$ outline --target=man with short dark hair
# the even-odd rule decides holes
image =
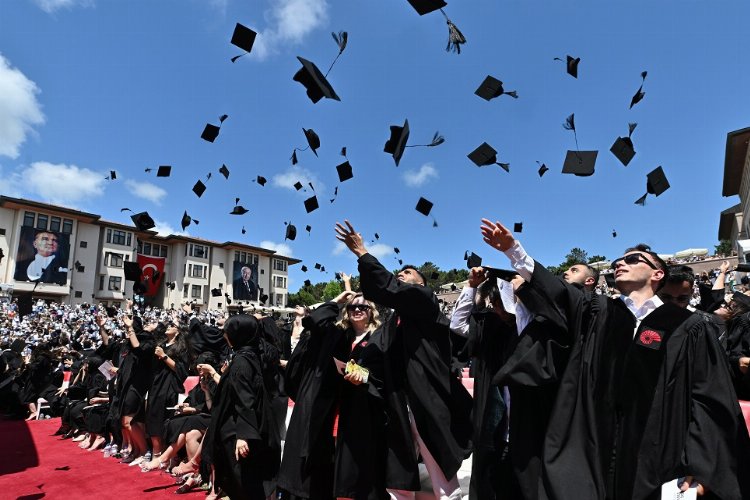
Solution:
[[[656,294],[669,274],[665,263],[644,244],[632,248],[612,262],[617,287],[623,295],[616,299],[585,293],[557,278],[529,256],[510,231],[500,223],[483,219],[481,231],[486,243],[508,255],[512,265],[526,281],[516,292],[527,307],[572,337],[572,347],[545,436],[542,475],[539,494],[541,499],[660,499],[662,486],[677,479],[681,492],[695,485],[700,496],[707,491],[723,500],[749,498],[747,463],[740,458],[750,442],[731,383],[724,354],[717,340],[699,317],[670,303],[664,304]]]
[[[563,273],[563,279],[567,282],[573,284],[578,284],[586,290],[592,292],[593,292],[599,280],[599,271],[587,264],[583,263],[576,263]]]

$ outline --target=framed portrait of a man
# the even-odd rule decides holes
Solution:
[[[256,301],[258,298],[258,269],[257,264],[250,264],[239,261],[234,261],[233,268],[233,291],[232,298],[235,300],[245,300]]]
[[[32,227],[25,226],[21,228],[14,277],[15,281],[35,281],[53,284],[66,285],[68,277],[69,241],[69,235],[52,231],[36,229]]]

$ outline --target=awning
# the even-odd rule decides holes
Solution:
[[[691,248],[689,249],[683,250],[675,253],[674,256],[676,258],[686,258],[694,256],[704,256],[709,254],[708,249],[702,248]]]
[[[739,250],[739,252],[737,252],[743,255],[750,252],[750,239],[745,239],[747,240],[738,240],[736,243]]]

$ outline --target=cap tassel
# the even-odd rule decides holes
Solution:
[[[516,99],[518,99],[518,96],[517,91],[510,91],[508,92],[504,92],[504,94]]]
[[[333,203],[337,197],[338,193],[338,186],[336,186],[334,190],[334,196],[331,200],[330,198],[330,203]]]
[[[566,122],[563,125],[563,129],[570,130],[574,132],[574,137],[576,145],[576,155],[581,162],[582,160],[578,152],[580,150],[577,139],[577,134],[575,126],[574,112],[566,118]]]
[[[645,96],[645,92],[643,90],[643,86],[645,82],[645,78],[647,77],[647,71],[641,72],[642,82],[638,90],[632,98],[629,110],[636,104],[642,100]]]
[[[507,172],[509,173],[510,168],[510,164],[508,163],[496,162],[496,164],[502,168]]]
[[[446,47],[446,51],[452,51],[458,54],[462,53],[461,52],[461,45],[466,43],[466,39],[456,25],[450,20],[442,8],[440,11],[444,16],[448,25],[449,33],[448,43]]]
[[[345,31],[340,31],[338,34],[334,32],[331,33],[334,40],[339,47],[339,51],[337,55],[327,71],[324,76],[327,77],[329,73],[346,47],[348,42],[348,33]]]
[[[434,147],[442,144],[445,142],[445,138],[441,135],[440,136],[439,131],[436,131],[431,142],[432,143],[420,145],[408,145],[404,147]]]

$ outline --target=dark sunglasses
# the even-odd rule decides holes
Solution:
[[[640,262],[642,262],[646,264],[653,269],[657,271],[658,267],[640,253],[632,253],[627,255],[620,258],[616,259],[612,262],[610,266],[612,269],[616,269],[617,266],[621,261],[629,265],[634,265]]]
[[[347,306],[347,311],[359,311],[366,312],[370,310],[371,308],[369,305],[365,304],[351,304]]]

